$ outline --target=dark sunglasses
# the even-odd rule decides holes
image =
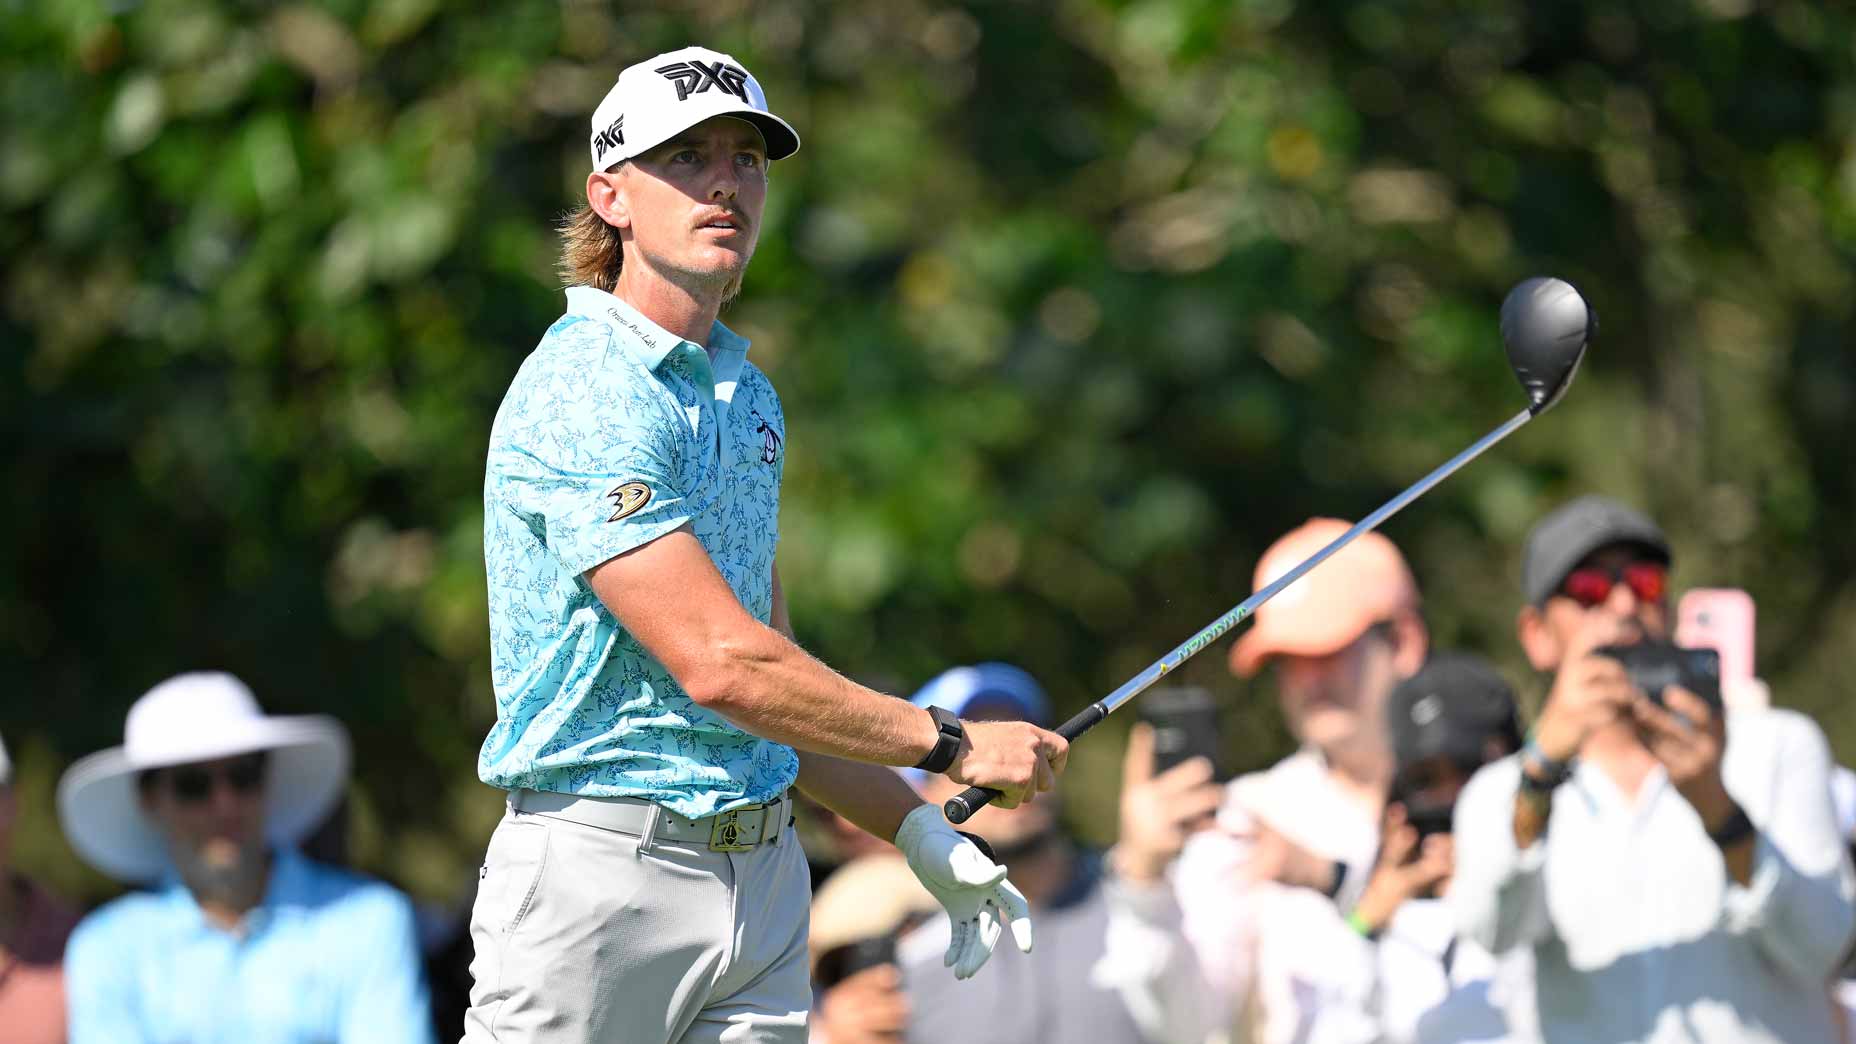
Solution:
[[[1618,570],[1589,567],[1573,570],[1561,583],[1558,593],[1589,609],[1603,603],[1620,581],[1630,589],[1640,603],[1661,602],[1668,590],[1668,567],[1654,563],[1633,563]]]
[[[250,757],[217,767],[185,766],[169,770],[166,774],[170,792],[180,803],[197,804],[207,801],[213,790],[215,781],[222,780],[237,794],[250,795],[259,790],[264,782],[266,762],[262,757]]]

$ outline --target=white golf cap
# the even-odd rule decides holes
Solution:
[[[794,153],[801,145],[797,134],[786,121],[771,113],[759,82],[732,56],[694,45],[659,55],[626,68],[592,115],[590,149],[593,171],[602,171],[665,142],[678,133],[715,116],[735,116],[757,126],[766,142],[768,160],[780,160]]]

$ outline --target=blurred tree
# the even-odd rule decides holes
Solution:
[[[1244,596],[1260,548],[1309,514],[1360,515],[1506,417],[1520,402],[1498,350],[1494,310],[1513,281],[1543,271],[1573,279],[1602,314],[1602,335],[1567,403],[1387,526],[1417,566],[1441,642],[1484,649],[1527,682],[1511,638],[1520,537],[1560,498],[1598,489],[1644,504],[1671,529],[1681,583],[1747,586],[1761,603],[1763,665],[1780,701],[1816,713],[1848,756],[1856,725],[1837,697],[1856,618],[1850,269],[1856,238],[1856,25],[1847,11],[1796,0],[1603,3],[1070,0],[965,5],[731,0],[620,10],[594,0],[511,0],[492,9],[414,0],[255,5],[223,0],[78,1],[0,7],[0,251],[4,251],[0,425],[12,446],[0,476],[15,508],[0,518],[0,665],[13,687],[0,715],[33,802],[20,860],[94,899],[107,889],[64,849],[49,811],[50,782],[72,756],[119,741],[123,710],[149,684],[184,667],[221,666],[246,676],[273,712],[332,711],[356,730],[353,846],[357,860],[437,899],[453,895],[480,853],[499,798],[474,780],[474,754],[489,720],[479,503],[486,431],[508,378],[560,306],[551,221],[579,198],[588,113],[624,63],[698,39],[746,60],[807,144],[778,168],[759,256],[729,321],[752,337],[792,419],[782,564],[802,639],[846,672],[913,685],[950,663],[995,656],[1025,664],[1071,709],[1105,691]],[[1289,744],[1267,689],[1229,683],[1217,651],[1186,674],[1230,693],[1234,760],[1261,765]],[[1080,822],[1110,823],[1119,722],[1077,749],[1069,784]]]

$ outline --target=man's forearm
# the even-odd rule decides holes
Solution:
[[[893,841],[903,819],[924,802],[901,777],[885,767],[802,751],[797,785],[803,793],[872,835],[886,841]]]
[[[769,627],[755,623],[717,642],[701,676],[684,683],[692,697],[745,731],[805,751],[883,765],[903,766],[916,764],[934,748],[938,733],[930,715],[907,701],[879,693],[848,680]]]
[[[586,579],[609,612],[675,679],[691,699],[748,732],[801,749],[890,765],[913,765],[933,750],[939,735],[927,711],[850,682],[811,656],[772,626],[748,612],[687,524],[672,532],[619,555],[585,572]],[[775,583],[772,619],[786,625],[783,590]]]
[[[1518,787],[1513,807],[1511,826],[1517,849],[1525,849],[1531,846],[1544,832],[1551,811],[1552,795],[1550,791],[1530,790],[1525,787]]]

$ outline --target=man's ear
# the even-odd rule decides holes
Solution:
[[[1516,629],[1517,637],[1531,665],[1537,670],[1545,672],[1555,669],[1559,663],[1563,652],[1560,640],[1549,626],[1543,610],[1531,605],[1525,605],[1518,611]]]
[[[1396,641],[1394,649],[1394,669],[1400,679],[1412,677],[1424,666],[1429,650],[1429,637],[1427,627],[1416,612],[1405,612],[1394,619],[1393,628]]]
[[[607,172],[594,172],[589,174],[586,186],[586,197],[590,208],[608,224],[621,229],[629,227],[629,203],[623,185],[625,168],[621,166],[618,170]]]

